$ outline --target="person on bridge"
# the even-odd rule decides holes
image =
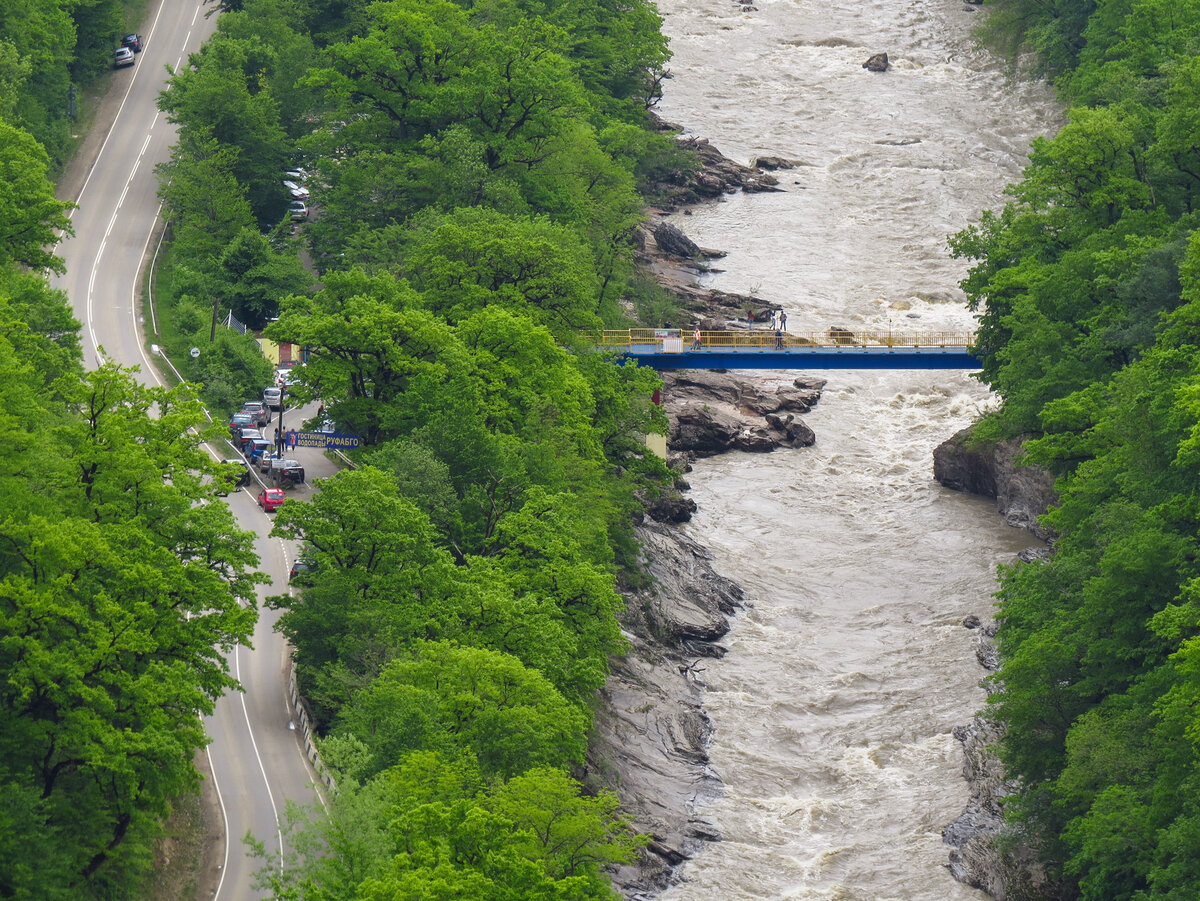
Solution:
[[[783,333],[782,328],[777,328],[775,332],[776,341],[775,342],[775,349],[783,350],[784,346]]]
[[[692,348],[692,350],[699,350],[702,348],[701,333],[698,327],[694,329]]]
[[[779,315],[779,329],[786,331],[786,325],[787,319],[786,312],[780,308]]]

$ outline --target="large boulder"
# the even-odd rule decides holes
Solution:
[[[731,414],[716,409],[700,407],[690,407],[679,411],[672,425],[669,443],[674,450],[691,452],[702,456],[720,453],[732,448],[743,427],[743,422]]]
[[[874,72],[885,72],[889,67],[889,62],[887,53],[876,53],[869,57],[867,61],[862,64],[862,67]]]
[[[701,249],[679,229],[675,226],[667,222],[658,222],[653,226],[652,231],[659,250],[662,252],[686,259],[699,259],[702,255]]]
[[[655,520],[664,523],[677,523],[689,521],[697,509],[697,504],[692,498],[686,497],[676,490],[668,490],[660,493],[652,499],[645,503],[645,512]]]
[[[752,161],[751,166],[761,170],[772,170],[791,169],[796,167],[796,163],[790,160],[776,156],[764,156],[756,158]]]

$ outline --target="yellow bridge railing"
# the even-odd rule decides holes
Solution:
[[[777,349],[781,344],[786,349],[821,348],[861,349],[878,348],[912,349],[929,348],[965,348],[974,344],[974,332],[939,332],[856,331],[831,329],[825,332],[785,333],[780,337],[771,329],[712,331],[700,330],[697,348],[695,332],[689,330],[636,328],[625,330],[606,330],[600,334],[599,345],[607,348],[631,350],[635,347],[653,346],[664,353],[712,349]]]

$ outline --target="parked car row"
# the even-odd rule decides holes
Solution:
[[[135,32],[123,36],[121,40],[121,46],[114,51],[113,66],[117,68],[134,65],[136,61],[135,54],[140,53],[144,45],[143,37]]]
[[[302,168],[295,168],[285,172],[282,184],[292,199],[288,209],[289,217],[294,221],[302,221],[308,218],[308,209],[306,202],[311,195],[307,186],[308,172]]]

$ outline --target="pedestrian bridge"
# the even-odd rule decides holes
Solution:
[[[748,369],[981,369],[981,362],[970,353],[975,334],[968,332],[859,332],[833,328],[824,333],[781,333],[766,328],[722,331],[700,331],[698,343],[694,332],[677,329],[645,329],[607,330],[601,333],[599,345],[645,365],[659,370],[699,368]]]

